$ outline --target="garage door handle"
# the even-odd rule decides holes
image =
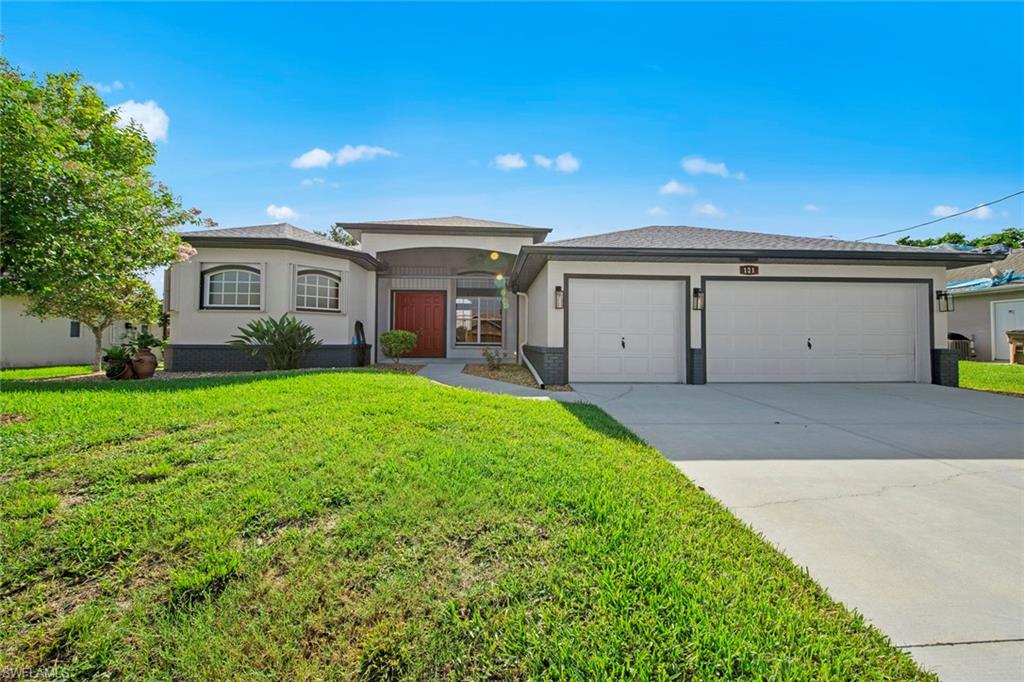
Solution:
[[[812,343],[810,338],[808,338],[807,341],[807,347],[809,350],[812,349]]]
[[[625,349],[626,347],[625,341],[624,337],[621,337],[621,345],[622,349]]]

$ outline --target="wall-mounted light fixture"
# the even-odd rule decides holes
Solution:
[[[696,311],[700,311],[704,309],[704,293],[702,289],[698,287],[693,289],[692,294],[692,310]]]
[[[955,309],[955,296],[948,291],[940,290],[935,293],[937,302],[938,312],[953,312]]]
[[[554,290],[554,309],[563,309],[564,305],[564,294],[562,286],[556,286]]]

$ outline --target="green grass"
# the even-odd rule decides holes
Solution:
[[[369,372],[325,372],[156,382],[4,383],[0,410],[28,418],[0,429],[4,454],[0,468],[0,668],[56,666],[77,679],[103,673],[126,679],[555,678],[862,680],[930,679],[865,621],[836,603],[803,572],[689,482],[671,464],[595,407],[516,399],[439,386],[420,377]]]
[[[993,392],[1015,394],[1024,396],[1024,365],[1015,365],[969,361],[959,361],[959,371],[960,387]]]
[[[93,371],[91,365],[75,365],[71,366],[56,366],[10,369],[0,369],[0,379],[13,380],[40,379],[88,374]]]

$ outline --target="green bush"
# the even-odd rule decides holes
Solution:
[[[297,369],[303,356],[321,345],[322,341],[315,338],[314,328],[285,313],[278,321],[271,317],[253,320],[248,325],[239,328],[240,334],[233,335],[229,343],[255,357],[263,358],[271,370]]]
[[[395,363],[398,364],[402,356],[412,351],[416,344],[417,340],[417,335],[412,332],[404,330],[390,330],[381,334],[380,341],[381,347],[385,356],[394,359]]]

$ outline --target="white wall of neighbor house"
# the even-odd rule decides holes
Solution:
[[[955,311],[948,314],[948,330],[952,333],[958,333],[974,340],[976,359],[980,361],[990,361],[994,360],[993,345],[993,302],[1006,301],[1021,301],[1022,312],[1024,312],[1024,287],[1004,292],[995,289],[977,293],[963,293],[955,296]],[[995,343],[1005,343],[1005,338],[995,338]],[[1001,349],[1000,355],[1008,357],[1008,350]]]
[[[170,314],[170,340],[172,344],[224,344],[244,325],[254,318],[277,317],[287,313],[312,326],[318,338],[328,345],[351,343],[356,320],[362,321],[369,339],[372,331],[372,308],[369,304],[373,273],[346,259],[286,249],[199,248],[198,253],[186,262],[173,266],[170,272],[170,283],[166,308]],[[208,268],[232,264],[252,267],[261,270],[262,294],[260,309],[239,310],[202,308],[200,302],[202,272]],[[301,311],[296,306],[295,281],[296,271],[303,269],[323,270],[341,277],[341,312]]]
[[[703,276],[740,276],[739,263],[647,263],[572,261],[549,261],[528,289],[530,304],[529,345],[558,347],[563,345],[564,325],[564,309],[554,309],[554,290],[556,286],[564,286],[565,274],[624,276],[690,276],[690,289],[701,286],[700,281]],[[759,275],[749,276],[749,282],[756,282],[759,278],[782,277],[873,278],[888,279],[931,279],[935,292],[945,288],[945,269],[940,266],[835,265],[758,263]],[[946,348],[947,314],[938,312],[933,300],[927,303],[933,308],[934,347]],[[691,317],[690,334],[691,348],[701,348],[701,315],[695,312]],[[566,305],[571,295],[571,286],[566,298]]]
[[[362,250],[375,255],[387,251],[428,248],[454,248],[501,252],[502,253],[518,254],[522,246],[534,243],[532,237],[486,236],[430,234],[399,234],[366,232],[362,234],[360,245]]]
[[[95,350],[95,337],[91,329],[83,324],[79,326],[79,337],[71,337],[72,320],[66,319],[42,319],[25,314],[26,302],[25,297],[2,297],[0,301],[0,367],[26,367],[89,364],[93,362]],[[113,345],[121,340],[127,330],[124,321],[118,321],[104,332],[103,339],[104,348]]]

